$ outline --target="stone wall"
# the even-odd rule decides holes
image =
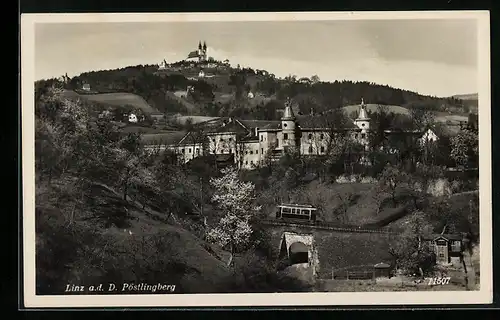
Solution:
[[[291,232],[301,234],[309,234],[313,236],[314,253],[313,261],[317,259],[317,264],[314,268],[318,278],[330,278],[332,270],[350,267],[373,265],[382,262],[391,263],[392,261],[389,251],[389,243],[398,236],[394,234],[380,232],[360,231],[354,232],[335,230],[322,229],[304,226],[290,225],[291,226],[277,225],[267,225],[267,230],[271,236],[272,246],[279,252],[282,237],[285,232]]]

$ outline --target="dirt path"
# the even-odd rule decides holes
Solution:
[[[472,262],[472,258],[468,250],[464,251],[464,256],[463,261],[465,272],[466,286],[466,290],[470,291],[473,290],[477,290],[476,275],[476,271]]]

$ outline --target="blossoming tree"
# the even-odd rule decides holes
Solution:
[[[261,208],[253,205],[254,195],[254,185],[250,182],[244,182],[238,179],[238,172],[236,168],[227,168],[222,170],[222,176],[217,178],[213,178],[209,181],[215,190],[212,199],[224,214],[215,227],[211,228],[207,234],[207,240],[217,244],[226,249],[230,252],[230,257],[228,262],[228,266],[233,266],[233,261],[234,253],[245,248],[249,245],[253,231],[250,222],[252,215]]]

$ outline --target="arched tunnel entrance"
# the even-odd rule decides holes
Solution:
[[[308,263],[309,261],[309,248],[304,243],[300,242],[295,242],[290,245],[289,250],[289,255],[291,265],[296,264]]]

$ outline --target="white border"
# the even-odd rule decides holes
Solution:
[[[371,12],[259,13],[171,13],[53,14],[22,14],[21,19],[21,70],[22,89],[21,93],[22,139],[23,212],[24,302],[26,308],[55,307],[199,307],[222,306],[303,306],[392,305],[451,304],[487,304],[492,302],[492,249],[491,164],[490,81],[490,29],[489,11],[440,11],[410,12],[380,12]],[[144,22],[242,21],[355,20],[360,19],[368,20],[383,19],[476,19],[478,23],[478,82],[479,94],[480,206],[480,267],[481,283],[479,291],[429,292],[368,292],[241,294],[190,294],[138,295],[36,296],[35,291],[35,228],[34,215],[35,211],[34,160],[34,33],[35,23]]]

